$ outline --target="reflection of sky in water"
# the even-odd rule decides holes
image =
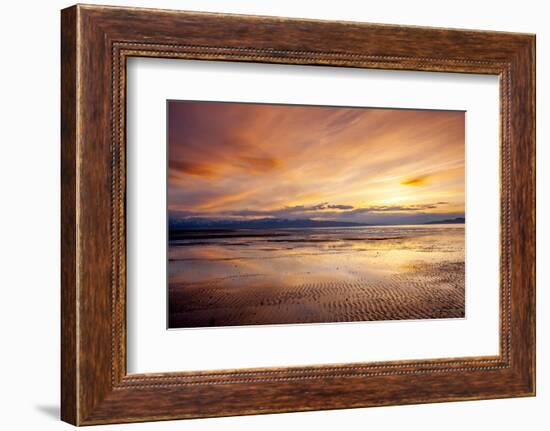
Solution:
[[[329,280],[352,280],[366,277],[374,281],[381,277],[405,271],[417,263],[464,262],[464,225],[421,225],[415,226],[380,226],[336,228],[284,229],[273,231],[245,231],[259,236],[250,237],[210,238],[188,239],[171,242],[169,248],[169,284],[222,282],[225,287],[236,287],[244,284],[260,282],[267,285],[287,286],[307,282],[321,282]]]

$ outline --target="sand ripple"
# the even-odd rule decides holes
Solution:
[[[321,281],[308,281],[308,275],[294,277],[296,282],[278,286],[272,275],[253,274],[233,275],[231,283],[225,278],[189,283],[171,283],[169,290],[169,327],[194,327],[332,322],[444,318],[464,318],[464,261],[445,261],[441,262],[417,262],[375,278],[360,276],[344,280],[340,277]]]

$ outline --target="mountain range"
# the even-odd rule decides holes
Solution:
[[[169,219],[169,230],[176,230],[199,229],[261,229],[294,228],[334,227],[370,226],[373,224],[364,223],[348,222],[332,220],[294,219],[266,218],[247,220],[218,220],[202,218],[193,218],[175,219]],[[422,223],[423,224],[456,224],[466,222],[462,216],[458,218],[439,220]]]

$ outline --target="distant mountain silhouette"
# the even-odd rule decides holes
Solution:
[[[463,217],[457,217],[459,218],[440,220],[436,221],[432,221],[423,223],[424,224],[458,224],[465,223],[465,218]]]
[[[268,218],[249,220],[215,220],[199,218],[190,218],[186,219],[169,219],[169,230],[197,229],[263,229],[286,228],[300,228],[323,227],[341,227],[366,226],[369,224],[360,223],[325,220],[299,219],[290,219]]]

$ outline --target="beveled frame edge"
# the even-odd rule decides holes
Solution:
[[[531,35],[349,23],[78,5],[62,11],[62,419],[75,425],[321,409],[535,395],[535,296],[534,81],[535,38]],[[501,354],[497,357],[428,360],[281,368],[125,375],[125,66],[128,56],[141,56],[278,63],[495,74],[500,75],[501,99],[501,142],[502,164]],[[288,37],[277,37],[282,28]],[[312,33],[317,40],[307,40]]]

